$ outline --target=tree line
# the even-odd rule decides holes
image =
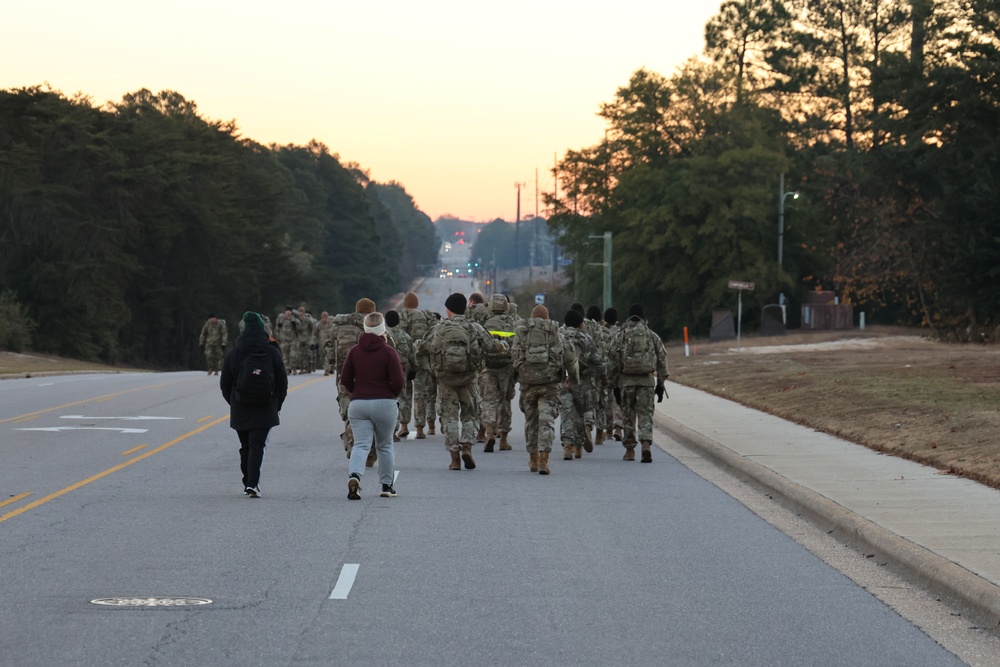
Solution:
[[[233,123],[208,120],[199,115],[195,104],[176,92],[139,91],[124,96],[121,102],[98,108],[82,95],[70,98],[44,87],[0,91],[0,311],[6,321],[0,327],[0,345],[106,362],[187,368],[201,363],[196,340],[209,311],[228,319],[234,335],[236,321],[247,308],[274,315],[288,303],[333,313],[350,311],[360,295],[378,300],[404,289],[425,265],[436,262],[439,243],[432,224],[399,183],[378,184],[357,164],[345,164],[323,144],[264,146],[241,136]]]
[[[613,282],[618,303],[644,302],[660,330],[675,334],[684,326],[706,333],[714,307],[735,306],[736,293],[726,288],[730,279],[756,282],[756,309],[783,294],[796,306],[811,289],[832,290],[875,322],[923,325],[945,336],[968,339],[1000,325],[1000,15],[998,0],[726,0],[705,28],[706,50],[668,77],[642,68],[598,112],[607,124],[606,138],[596,145],[569,151],[554,170],[561,186],[558,198],[549,195],[550,224],[563,247],[583,265],[599,260],[601,248],[588,237],[610,231],[614,234]],[[578,289],[599,300],[600,275],[580,270]],[[785,209],[782,264],[778,266],[779,207]],[[780,197],[780,175],[786,174],[785,191],[801,195]]]

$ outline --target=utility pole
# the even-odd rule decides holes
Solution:
[[[518,182],[514,183],[517,193],[516,213],[515,224],[515,236],[514,259],[513,268],[516,270],[519,266],[519,240],[520,214],[520,195],[522,183]]]
[[[603,239],[604,243],[604,261],[601,263],[592,263],[592,265],[603,266],[603,307],[605,311],[612,306],[612,232],[605,232],[602,236],[592,235],[588,238],[595,239]]]
[[[783,261],[784,216],[785,199],[790,196],[794,199],[798,199],[799,195],[798,191],[785,192],[784,187],[784,178],[785,174],[781,172],[779,183],[779,211],[778,248],[777,258],[778,262],[778,280],[780,284]],[[784,312],[785,298],[783,292],[779,292],[779,304],[782,308],[783,316],[784,320]]]

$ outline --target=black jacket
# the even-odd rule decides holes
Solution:
[[[220,378],[220,387],[223,396],[230,406],[230,425],[234,430],[245,431],[267,429],[276,426],[280,423],[278,413],[287,394],[288,381],[286,372],[279,349],[270,343],[268,336],[262,329],[247,329],[237,340],[233,348],[226,356]],[[242,404],[234,400],[235,382],[243,358],[248,354],[263,351],[272,362],[275,388],[271,402],[265,406],[251,406]]]

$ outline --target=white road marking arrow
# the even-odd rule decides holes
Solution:
[[[91,420],[178,420],[184,418],[176,417],[152,416],[127,416],[119,417],[113,416],[97,417],[77,415],[64,415],[59,418],[66,419]]]
[[[146,433],[149,429],[121,428],[87,427],[75,427],[69,426],[67,427],[46,427],[24,428],[14,429],[12,430],[27,431],[58,432],[76,430],[92,430],[115,431],[124,434],[135,434]]]

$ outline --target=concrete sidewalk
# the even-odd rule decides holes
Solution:
[[[656,405],[655,426],[738,477],[768,491],[775,499],[828,530],[837,538],[883,560],[904,577],[967,610],[981,626],[996,631],[1000,622],[1000,491],[913,462],[874,451],[706,393],[668,382],[669,399]]]

